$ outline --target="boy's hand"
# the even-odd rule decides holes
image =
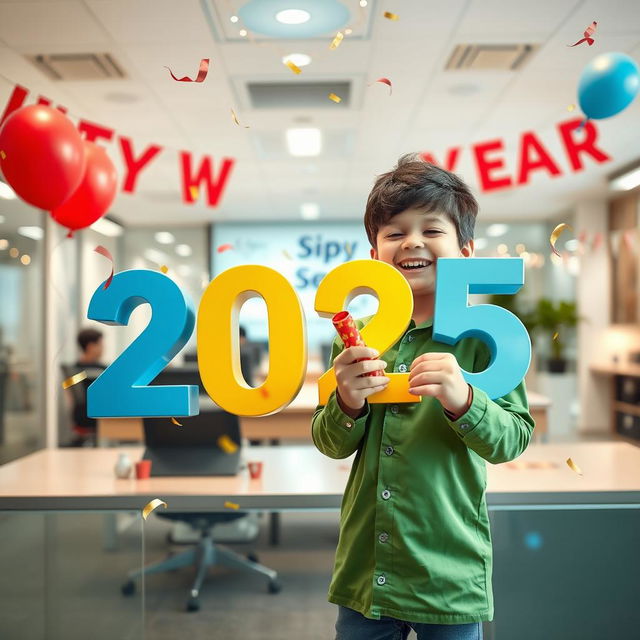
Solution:
[[[461,415],[468,409],[467,402],[469,394],[469,388],[467,383],[464,379],[459,365],[454,355],[449,353],[439,353],[431,352],[419,356],[411,363],[409,378],[409,392],[416,395],[434,397],[439,400],[444,409],[456,415]]]
[[[375,358],[379,355],[373,348],[357,346],[344,349],[333,361],[333,365],[337,382],[338,399],[342,409],[352,417],[357,417],[364,405],[367,397],[386,388],[390,381],[388,377],[379,376],[371,377],[359,377],[363,374],[376,370],[383,370],[388,364],[379,359],[356,362],[359,358]]]

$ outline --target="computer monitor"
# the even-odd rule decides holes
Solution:
[[[220,476],[235,475],[239,472],[241,441],[238,416],[219,409],[211,411],[203,412],[195,416],[176,419],[183,426],[177,426],[168,418],[143,418],[146,450],[143,458],[152,460],[151,476]],[[235,444],[235,450],[230,452],[229,442]]]

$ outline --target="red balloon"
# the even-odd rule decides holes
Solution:
[[[43,105],[32,105],[21,108],[10,115],[0,129],[0,169],[11,186],[22,199],[36,207],[47,210],[57,207],[70,197],[80,183],[85,169],[84,147],[82,139],[72,122],[56,109]]]
[[[53,219],[57,222],[73,231],[89,226],[105,214],[115,197],[117,186],[117,175],[115,167],[104,149],[91,142],[83,140],[86,158],[86,171],[79,186],[69,199],[51,212]]]

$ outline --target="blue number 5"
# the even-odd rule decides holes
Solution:
[[[491,360],[487,369],[479,373],[462,372],[467,382],[485,391],[491,399],[499,398],[513,390],[523,379],[530,365],[531,353],[531,342],[525,327],[515,315],[503,308],[487,304],[468,306],[468,293],[501,294],[514,294],[524,285],[524,266],[522,258],[442,258],[437,261],[436,291],[434,314],[433,339],[451,345],[466,337],[475,337],[485,342],[490,348]]]
[[[186,343],[193,332],[195,321],[193,305],[172,280],[161,273],[148,270],[128,270],[115,275],[108,289],[100,285],[93,295],[87,313],[88,318],[110,325],[127,325],[134,308],[148,302],[152,309],[152,316],[146,328],[130,346],[90,385],[87,391],[87,412],[90,417],[187,416],[198,414],[198,387],[194,385],[146,386],[159,374]]]

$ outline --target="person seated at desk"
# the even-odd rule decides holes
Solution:
[[[65,371],[65,376],[74,374],[84,370],[87,374],[87,378],[70,388],[72,392],[72,416],[74,436],[70,446],[82,446],[88,438],[96,436],[97,420],[87,415],[86,393],[90,384],[106,369],[106,365],[101,362],[103,351],[103,334],[99,330],[87,328],[80,331],[77,336],[77,342],[81,352],[76,362],[72,366],[73,372]]]

